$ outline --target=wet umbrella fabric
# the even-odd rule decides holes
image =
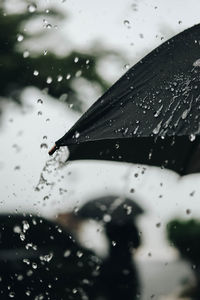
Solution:
[[[135,202],[131,199],[119,197],[112,195],[110,196],[100,197],[89,201],[80,208],[77,214],[80,218],[87,219],[91,218],[97,221],[102,221],[106,222],[110,221],[114,224],[121,224],[129,222],[133,222],[136,217],[144,212],[142,208]]]
[[[200,25],[196,25],[172,38],[153,51],[135,65],[124,75],[95,103],[89,109],[65,135],[56,142],[56,147],[48,153],[52,154],[59,146],[68,146],[70,153],[69,160],[86,159],[111,160],[138,163],[159,166],[164,166],[181,174],[186,174],[200,171],[200,141],[199,137],[200,131],[200,40]]]

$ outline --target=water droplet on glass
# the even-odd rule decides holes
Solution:
[[[189,140],[192,142],[196,139],[196,135],[194,134],[190,134],[189,136]]]
[[[67,74],[66,78],[68,81],[71,77],[71,74]]]
[[[75,138],[79,138],[80,134],[79,132],[75,132]]]
[[[21,242],[22,241],[26,240],[25,239],[25,234],[21,232],[20,235]]]
[[[48,52],[47,50],[44,50],[43,53],[44,56],[46,56]]]
[[[42,99],[38,99],[37,102],[39,104],[43,104],[43,100]]]
[[[32,268],[35,269],[37,269],[37,263],[33,262],[32,264]]]
[[[10,292],[9,295],[10,298],[14,298],[15,297],[15,293],[14,292]]]
[[[52,25],[48,23],[46,26],[47,29],[51,29],[52,27]]]
[[[123,20],[125,21],[123,22],[126,27],[127,25],[127,28],[130,24],[131,23],[127,20]]]
[[[103,217],[103,221],[106,223],[110,222],[111,220],[111,216],[109,214],[105,214]]]
[[[77,251],[77,257],[81,258],[83,256],[83,252],[79,251]]]
[[[79,58],[77,57],[76,58],[75,56],[74,61],[76,64],[79,60]]]
[[[130,65],[129,64],[125,64],[124,67],[124,69],[129,69],[130,67]]]
[[[46,80],[47,84],[53,83],[52,82],[52,77],[48,76]]]
[[[39,75],[39,71],[38,70],[34,70],[33,74],[34,76],[38,76]]]
[[[159,228],[161,227],[161,223],[159,222],[160,223],[156,223],[156,227]]]
[[[193,64],[194,67],[200,67],[200,58],[196,60]]]
[[[28,5],[28,7],[27,7],[29,12],[31,13],[35,12],[37,8],[36,4],[32,3],[33,4]]]
[[[116,242],[114,241],[112,241],[112,246],[115,247],[116,246]]]
[[[191,214],[191,210],[190,209],[186,209],[186,214]]]
[[[29,57],[30,54],[28,50],[25,50],[23,53],[23,57],[25,58]]]
[[[24,38],[25,37],[21,34],[18,34],[17,36],[17,40],[18,42],[22,42]]]
[[[49,146],[45,143],[41,143],[40,146],[41,149],[47,149],[48,147]]]
[[[59,82],[61,82],[63,78],[63,76],[62,75],[58,75],[57,80]]]
[[[154,129],[153,132],[153,134],[158,134],[161,127],[162,121],[160,121]]]
[[[38,111],[37,115],[38,113],[38,116],[41,116],[42,115],[42,111]]]
[[[66,250],[64,253],[64,257],[69,257],[71,253],[71,251],[70,250]]]
[[[134,193],[135,191],[132,187],[130,190],[130,193]]]

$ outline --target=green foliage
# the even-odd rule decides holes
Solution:
[[[75,83],[78,77],[80,77],[90,82],[98,85],[103,91],[108,87],[106,82],[100,75],[97,70],[97,61],[109,53],[105,51],[98,51],[94,54],[95,50],[90,54],[82,53],[75,50],[68,54],[63,56],[58,56],[54,53],[50,52],[44,55],[43,51],[33,54],[24,52],[23,43],[37,37],[41,39],[45,33],[37,33],[34,37],[24,31],[24,27],[27,22],[31,22],[37,18],[43,18],[46,12],[37,10],[34,14],[26,10],[19,13],[5,13],[4,2],[0,2],[0,7],[0,91],[0,97],[10,97],[16,101],[20,102],[20,94],[23,89],[29,86],[34,86],[40,89],[48,88],[48,94],[58,99],[62,94],[66,95],[65,99],[69,104],[73,103],[73,108],[81,110],[81,103]],[[63,19],[63,14],[53,9],[50,13],[52,18]],[[23,35],[23,41],[19,43],[20,35]]]
[[[177,249],[178,249],[182,256],[194,263],[197,264],[200,262],[200,221],[192,219],[188,221],[181,220],[175,219],[168,223],[167,228],[167,232],[168,238]]]

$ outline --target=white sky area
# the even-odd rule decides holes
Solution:
[[[40,148],[41,143],[46,143],[49,147],[69,129],[80,116],[62,103],[56,101],[34,88],[28,88],[23,95],[23,106],[19,108],[16,104],[4,102],[0,131],[0,175],[1,179],[0,194],[0,212],[20,212],[27,211],[39,213],[52,218],[56,213],[71,210],[76,206],[80,206],[89,199],[98,195],[117,194],[133,198],[144,208],[145,214],[140,217],[138,224],[142,233],[143,245],[138,254],[141,259],[149,259],[149,251],[155,259],[167,260],[173,258],[174,250],[168,246],[165,237],[165,227],[167,222],[174,217],[182,217],[188,220],[192,217],[199,218],[200,212],[200,174],[186,176],[181,178],[174,172],[148,166],[145,173],[141,174],[141,167],[123,163],[99,162],[86,161],[70,163],[58,170],[54,170],[56,165],[51,168],[52,174],[45,173],[49,182],[54,182],[54,186],[45,186],[41,191],[34,191],[45,163],[49,160],[46,148]],[[52,29],[51,38],[41,51],[51,49],[46,46],[56,44],[56,52],[73,47],[87,51],[93,43],[97,41],[110,50],[118,50],[127,57],[127,63],[132,65],[145,54],[173,35],[199,22],[200,0],[184,0],[153,1],[105,0],[98,1],[90,0],[62,1],[45,1],[45,7],[49,8],[51,3],[57,3],[58,8],[70,16],[57,30]],[[123,67],[116,69],[112,62],[107,61],[103,69],[106,79],[108,76],[111,82],[119,78],[124,71]],[[90,91],[85,105],[95,101],[94,92]],[[38,98],[43,99],[43,104],[37,103]],[[131,187],[136,191],[130,194]],[[190,214],[186,213],[186,209],[190,209]],[[102,242],[98,242],[97,247],[101,246]],[[139,177],[133,176],[137,172]],[[161,223],[160,228],[155,225]],[[42,138],[47,135],[47,139]],[[39,110],[42,114],[38,115]]]

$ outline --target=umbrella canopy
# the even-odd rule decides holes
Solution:
[[[48,153],[52,154],[59,146],[68,146],[70,151],[70,160],[85,159],[96,159],[122,161],[159,166],[164,166],[181,174],[186,174],[200,171],[200,45],[200,25],[197,25],[175,36],[154,50],[134,66],[124,75],[96,102],[90,108],[64,136],[56,142],[56,146]]]
[[[113,225],[114,224],[121,224],[126,223],[130,221],[132,222],[136,217],[144,212],[142,208],[133,200],[112,195],[113,196],[107,196],[94,199],[89,201],[78,210],[78,216],[84,219],[93,219],[107,223],[111,221]]]

